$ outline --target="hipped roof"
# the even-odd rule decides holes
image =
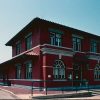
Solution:
[[[4,45],[9,46],[11,46],[16,38],[17,38],[22,35],[23,35],[23,31],[24,31],[30,27],[32,26],[30,25],[35,25],[36,27],[36,24],[39,25],[41,24],[42,26],[45,22],[45,24],[57,25],[55,26],[61,27],[66,29],[70,29],[70,30],[83,32],[85,34],[96,37],[96,38],[100,38],[100,36],[93,34],[91,34],[91,33],[80,30],[70,27],[63,25],[61,25],[61,24],[49,21],[36,17],[37,18],[35,18],[21,30],[12,38]]]

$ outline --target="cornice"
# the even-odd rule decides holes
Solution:
[[[71,51],[61,50],[49,48],[44,47],[44,48],[41,49],[42,53],[45,54],[52,54],[59,55],[68,56],[72,57],[73,56],[73,52]]]

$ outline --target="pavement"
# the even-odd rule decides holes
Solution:
[[[17,97],[19,99],[31,99],[31,90],[26,88],[23,88],[15,86],[0,86],[0,90],[5,92],[5,94],[9,94],[9,95]],[[1,93],[0,95],[1,97]],[[8,99],[10,99],[9,97]],[[16,99],[16,98],[15,97],[15,99]]]
[[[7,99],[5,98],[10,99],[32,99],[32,97],[42,96],[46,96],[46,92],[44,91],[39,91],[35,90],[33,93],[33,95],[31,89],[26,88],[25,86],[21,87],[20,87],[13,85],[11,86],[0,86],[0,99]],[[58,95],[67,94],[65,95],[69,94],[73,94],[71,95],[76,94],[76,91],[49,91],[48,90],[47,95]],[[90,90],[95,93],[93,95],[92,97],[81,97],[75,98],[74,99],[96,99],[100,99],[100,90]],[[69,99],[68,98],[63,98],[64,99],[58,98],[60,99],[56,98],[53,98],[55,99],[48,99],[51,100],[67,100]],[[77,91],[77,93],[83,93],[88,91],[83,90],[85,91]],[[73,99],[74,98],[72,98],[69,98],[70,99],[72,99]]]
[[[6,92],[2,90],[0,90],[0,99],[21,99],[16,96],[8,92]]]

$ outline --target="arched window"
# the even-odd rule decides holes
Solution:
[[[54,63],[53,70],[53,74],[55,79],[65,79],[65,66],[62,60],[56,60]]]
[[[100,65],[98,64],[97,64],[94,70],[94,79],[96,80],[100,80]]]

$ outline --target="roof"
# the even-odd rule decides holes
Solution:
[[[0,64],[0,67],[6,65],[7,64],[11,64],[19,60],[23,60],[29,57],[29,58],[32,57],[33,58],[34,57],[38,57],[39,55],[40,54],[33,49],[35,48],[33,48],[20,54],[15,56],[12,58]]]
[[[63,28],[67,28],[73,30],[83,32],[92,36],[99,37],[100,39],[100,36],[93,34],[91,34],[91,33],[80,30],[70,27],[57,23],[45,20],[46,19],[42,19],[37,17],[35,18],[21,30],[12,38],[6,43],[6,46],[11,46],[13,43],[15,39],[24,34],[22,32],[26,30],[28,28],[33,24],[38,24],[38,22],[42,24],[43,23],[47,24],[51,24],[56,25]]]
[[[40,19],[37,17],[35,18],[28,24],[21,30],[13,37],[4,45],[9,46],[11,46],[14,40],[20,36],[24,34],[22,32],[28,28],[34,23],[35,25],[35,22],[38,22],[36,21]]]

